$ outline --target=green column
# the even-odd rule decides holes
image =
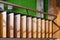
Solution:
[[[44,12],[48,12],[48,0],[44,0]],[[45,14],[44,17],[46,19],[48,19],[48,15]]]

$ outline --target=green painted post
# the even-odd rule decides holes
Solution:
[[[44,0],[44,12],[48,12],[48,0]],[[46,13],[44,16],[45,19],[48,19],[48,15]]]

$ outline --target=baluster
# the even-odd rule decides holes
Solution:
[[[50,21],[50,38],[52,38],[52,34],[53,32],[52,29],[53,31],[52,26],[52,21]]]
[[[39,18],[37,19],[38,23],[38,38],[41,38],[41,19]]]
[[[37,28],[37,18],[33,17],[33,38],[36,38],[37,36],[37,32],[36,34]]]
[[[26,38],[26,15],[23,15],[22,18],[21,22],[22,20],[22,38]]]
[[[45,38],[45,20],[43,18],[42,23],[42,38]]]
[[[2,19],[3,27],[3,38],[6,38],[6,11],[2,12],[3,21]]]
[[[32,17],[29,17],[28,15],[27,20],[27,27],[28,31],[27,29],[28,33],[28,38],[32,38]]]
[[[14,27],[14,32],[15,38],[20,38],[20,14],[16,13],[14,17],[14,22],[15,26]]]
[[[7,28],[7,37],[12,38],[14,37],[14,13],[9,13],[7,17],[8,17]]]
[[[48,20],[46,20],[46,38],[48,38],[48,31],[49,29],[48,26],[49,28],[48,24]]]

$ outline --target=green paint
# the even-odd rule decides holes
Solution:
[[[36,9],[36,0],[7,0],[5,1],[9,2],[19,5],[23,6],[34,9],[35,11]],[[13,11],[18,12],[23,14],[27,14],[26,10],[21,8],[14,7],[13,10]],[[36,16],[36,13],[29,10],[28,11],[28,15]]]
[[[34,9],[35,10],[36,10],[36,6],[37,2],[36,4],[37,0],[4,0],[8,2],[9,2],[22,6]],[[27,14],[27,11],[26,10],[21,8],[13,7],[13,11],[16,12],[24,14]],[[48,0],[44,0],[44,12],[48,12]],[[33,11],[28,10],[28,15],[35,16],[36,16],[36,12],[31,12]],[[46,20],[48,17],[49,16],[45,14],[44,16]],[[5,6],[5,8],[6,8],[6,7]]]
[[[44,12],[48,12],[48,0],[44,0]],[[48,15],[46,14],[44,15],[45,19],[48,19]]]

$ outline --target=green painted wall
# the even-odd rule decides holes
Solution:
[[[23,6],[34,9],[35,10],[36,10],[36,6],[37,2],[36,4],[37,0],[5,0],[5,1],[13,3],[19,5]],[[21,8],[13,7],[13,9],[16,13],[17,12],[24,14],[27,14],[26,10]],[[48,12],[48,0],[44,0],[44,12]],[[28,11],[28,15],[36,16],[36,13],[31,11]],[[47,19],[48,17],[48,15],[44,15],[44,18]]]
[[[19,5],[23,6],[34,9],[35,11],[36,9],[36,0],[7,0],[5,1],[9,2]],[[25,14],[27,14],[26,10],[21,8],[14,7],[13,10],[20,13]],[[28,11],[29,15],[36,16],[36,13],[31,11]]]

